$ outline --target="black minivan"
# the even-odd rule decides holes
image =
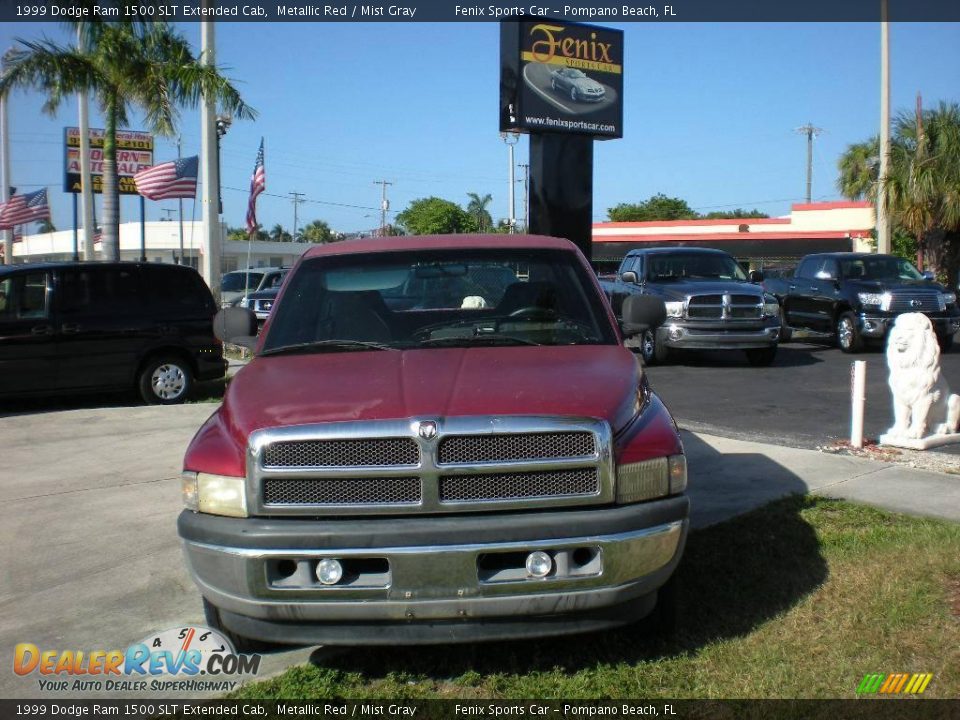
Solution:
[[[220,342],[213,336],[213,318],[218,309],[206,284],[196,271],[186,266],[127,262],[113,263],[43,263],[0,267],[0,397],[136,388],[147,404],[175,404],[187,399],[194,381],[221,378],[227,369]]]

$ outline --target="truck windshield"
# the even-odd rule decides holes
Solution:
[[[572,253],[516,249],[401,252],[324,257],[305,261],[292,276],[273,317],[262,350],[263,354],[286,352],[325,352],[495,345],[554,345],[615,344],[617,340],[601,299],[588,274]]]
[[[842,277],[848,279],[875,280],[922,280],[923,276],[910,262],[904,259],[890,256],[874,256],[872,257],[861,257],[850,259],[843,259],[840,264]]]
[[[226,292],[231,292],[242,291],[246,289],[252,289],[257,288],[263,277],[263,274],[255,272],[233,271],[222,276],[221,283],[221,291]]]
[[[659,255],[655,254],[649,256],[647,260],[647,279],[656,282],[671,280],[725,280],[746,281],[747,277],[735,260],[731,257],[723,254],[670,252],[670,254]]]

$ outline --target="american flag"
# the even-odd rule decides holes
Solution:
[[[246,219],[246,224],[248,235],[253,235],[256,231],[257,227],[256,210],[256,199],[265,189],[264,151],[263,140],[262,138],[253,173],[251,179],[250,190],[250,194]]]
[[[160,200],[174,198],[192,198],[196,194],[198,170],[198,155],[175,160],[150,167],[135,174],[134,179],[139,194],[150,200]]]
[[[45,188],[36,192],[15,196],[0,206],[0,229],[12,229],[14,226],[38,220],[50,218],[50,212],[47,200],[47,190]]]

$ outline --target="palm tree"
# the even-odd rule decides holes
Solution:
[[[327,223],[321,220],[315,220],[302,228],[299,239],[305,242],[316,243],[327,243],[335,241],[336,237]]]
[[[486,232],[491,228],[493,223],[491,215],[486,208],[492,200],[492,195],[488,193],[481,197],[478,193],[466,193],[470,199],[466,211],[475,219],[479,232]]]
[[[277,242],[291,242],[292,238],[291,234],[283,228],[281,224],[277,223],[271,230],[269,234],[270,240]]]
[[[83,50],[46,40],[36,41],[18,40],[20,47],[9,53],[0,82],[0,96],[6,96],[14,87],[35,87],[47,95],[44,111],[54,114],[66,96],[85,90],[97,99],[105,122],[103,158],[103,246],[107,259],[119,260],[119,201],[115,137],[117,129],[128,125],[132,111],[139,109],[152,132],[172,136],[181,106],[196,107],[204,97],[211,97],[223,111],[239,118],[254,118],[256,112],[246,105],[233,85],[214,67],[202,64],[193,54],[186,40],[171,26],[161,21],[78,23],[83,39]]]
[[[56,232],[56,228],[50,219],[46,218],[38,221],[37,230],[38,233],[51,233]]]
[[[960,104],[941,102],[936,109],[923,112],[901,114],[894,123],[885,188],[887,208],[893,224],[916,238],[920,255],[932,265],[951,287],[956,286],[960,253]],[[879,148],[878,143],[869,142],[850,146],[839,162],[840,172],[838,187],[848,198],[876,200]]]

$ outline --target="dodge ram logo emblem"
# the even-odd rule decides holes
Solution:
[[[426,440],[434,438],[437,433],[437,427],[436,422],[430,421],[419,422],[417,430],[420,437]]]

